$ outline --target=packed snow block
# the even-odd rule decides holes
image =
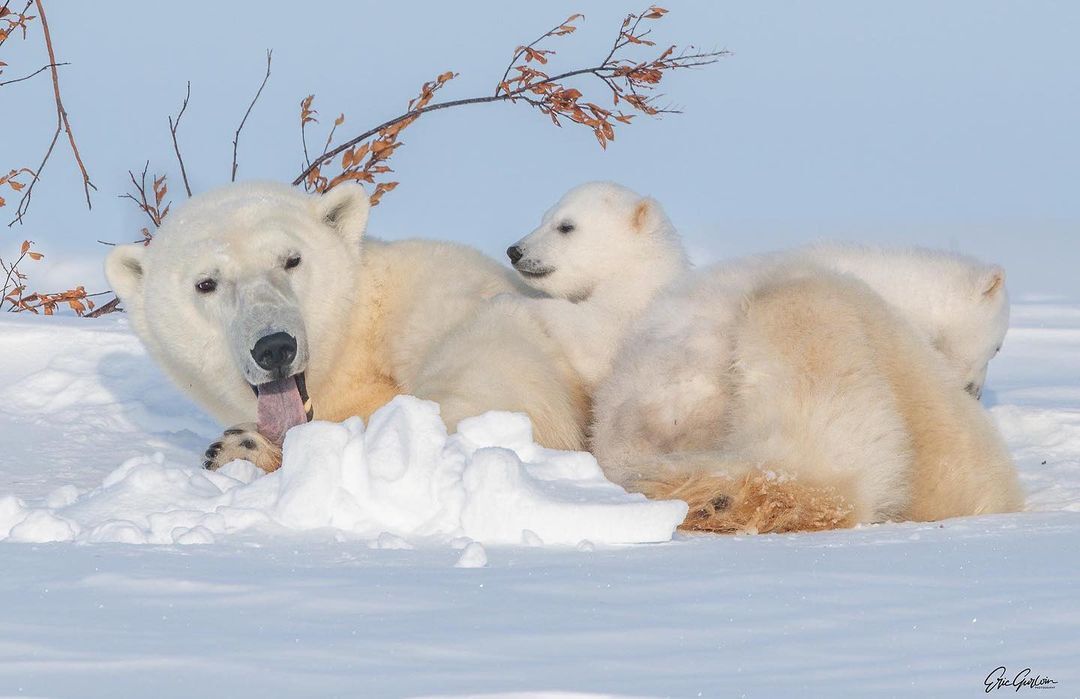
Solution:
[[[366,429],[358,418],[341,423],[313,423],[292,429],[285,442],[282,468],[270,477],[280,480],[280,494],[273,519],[293,529],[308,529],[330,526],[374,538],[385,532],[401,537],[464,536],[490,543],[521,544],[523,530],[530,530],[548,544],[573,544],[584,538],[607,543],[666,542],[686,514],[686,505],[679,501],[655,502],[628,493],[607,481],[591,455],[543,449],[532,442],[530,421],[523,415],[494,412],[462,422],[460,434],[448,437],[436,404],[402,395],[374,414]]]
[[[544,449],[533,442],[531,424],[525,415],[495,412],[462,421],[458,434],[448,435],[437,404],[401,395],[375,413],[366,426],[358,417],[340,423],[314,422],[292,428],[284,441],[282,468],[267,476],[247,462],[235,461],[214,472],[167,462],[161,454],[132,458],[104,478],[101,486],[85,493],[63,488],[35,509],[14,498],[0,498],[0,539],[37,542],[75,540],[89,543],[212,544],[233,533],[253,531],[274,535],[283,531],[333,530],[373,542],[375,548],[406,549],[414,542],[448,542],[464,537],[477,542],[516,545],[573,545],[583,540],[613,544],[667,541],[686,515],[687,507],[682,501],[651,501],[608,482],[591,454]]]

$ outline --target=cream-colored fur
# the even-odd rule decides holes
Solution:
[[[792,254],[820,265],[832,271],[853,276],[863,281],[895,309],[900,316],[909,322],[919,335],[946,359],[958,385],[977,397],[981,394],[990,361],[1000,350],[1009,326],[1009,299],[1005,283],[1005,272],[999,265],[987,264],[965,255],[916,247],[893,248],[834,242],[822,242],[794,250]]]
[[[549,298],[517,298],[556,341],[589,392],[609,372],[617,350],[632,322],[641,314],[658,292],[686,274],[689,266],[680,238],[657,200],[641,196],[620,185],[608,182],[590,182],[573,188],[542,216],[541,225],[507,250],[523,282]]]
[[[384,242],[364,238],[369,209],[368,199],[359,185],[343,185],[322,196],[311,196],[277,183],[255,183],[229,186],[195,197],[172,213],[149,246],[119,246],[108,258],[106,272],[142,341],[172,379],[226,425],[255,421],[256,402],[250,386],[267,380],[248,355],[258,337],[278,329],[298,338],[298,357],[290,372],[304,371],[316,418],[334,420],[368,415],[398,393],[409,393],[439,402],[444,419],[451,430],[463,418],[494,409],[523,411],[532,418],[537,441],[552,448],[582,449],[585,416],[581,390],[566,359],[533,320],[490,299],[522,291],[512,272],[467,246],[431,241]],[[217,466],[241,452],[223,448],[211,464]],[[216,290],[200,294],[195,284],[213,278]],[[291,269],[283,264],[289,257],[303,260]]]
[[[594,398],[593,450],[610,479],[654,497],[684,497],[691,505],[687,528],[716,531],[782,531],[815,529],[901,519],[927,520],[1020,509],[1023,503],[1013,464],[991,421],[978,403],[956,386],[950,366],[878,295],[863,282],[802,260],[776,256],[731,262],[703,272],[658,298],[620,350],[609,378],[600,384]]]

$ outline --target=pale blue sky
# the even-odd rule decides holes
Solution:
[[[1080,280],[1073,271],[1080,256],[1080,66],[1075,47],[1080,21],[1080,4],[1069,2],[669,2],[670,15],[656,26],[656,40],[732,49],[736,54],[713,67],[669,77],[663,91],[686,113],[624,127],[605,153],[584,129],[556,128],[526,105],[481,105],[427,115],[406,131],[392,163],[402,184],[374,211],[370,231],[385,237],[425,236],[470,242],[494,256],[534,226],[543,211],[566,189],[588,179],[613,179],[661,199],[698,260],[771,249],[823,237],[932,245],[969,252],[1006,264],[1014,293],[1080,296]],[[31,236],[49,256],[38,279],[57,284],[70,280],[100,284],[101,239],[131,240],[143,224],[137,211],[115,197],[126,189],[127,171],[146,160],[171,174],[173,198],[182,196],[165,117],[177,109],[189,79],[193,96],[180,135],[193,185],[199,191],[228,181],[232,133],[262,75],[264,48],[274,48],[274,73],[242,136],[240,177],[291,179],[301,162],[296,103],[312,91],[325,122],[346,111],[345,135],[400,113],[422,82],[449,68],[462,74],[439,95],[447,100],[490,92],[513,49],[576,10],[587,16],[578,33],[559,41],[556,66],[577,66],[603,55],[628,5],[613,2],[449,3],[120,2],[103,5],[67,0],[46,6],[60,59],[65,102],[97,188],[93,212],[86,212],[74,168],[62,143],[45,173],[26,226],[2,232],[4,250]],[[0,90],[1,167],[35,163],[50,136],[53,122],[49,81],[42,77]],[[45,63],[35,37],[25,45],[13,39],[1,51],[10,79]],[[581,87],[607,99],[594,83]]]

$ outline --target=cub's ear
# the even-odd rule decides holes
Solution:
[[[646,197],[639,200],[634,207],[631,218],[631,222],[633,230],[638,233],[649,233],[658,229],[662,224],[665,216],[658,201],[650,197]]]
[[[139,302],[144,280],[144,269],[143,262],[147,248],[141,243],[130,244],[120,245],[114,248],[107,257],[105,263],[105,275],[113,291],[118,295],[125,306],[130,306]]]
[[[316,210],[319,220],[338,232],[345,240],[358,244],[366,229],[370,208],[370,201],[361,185],[350,182],[338,185],[323,195],[316,195]]]
[[[996,264],[986,269],[980,276],[978,288],[984,298],[990,299],[998,296],[1004,292],[1005,284],[1005,270]]]

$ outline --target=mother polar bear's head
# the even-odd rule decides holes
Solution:
[[[119,245],[106,259],[106,276],[128,313],[135,330],[152,355],[176,383],[226,424],[254,421],[274,432],[305,421],[310,413],[306,384],[320,385],[329,374],[343,335],[342,326],[353,306],[363,237],[370,209],[369,200],[360,185],[342,185],[323,195],[308,195],[279,183],[247,183],[218,189],[192,198],[168,217],[150,244]]]

